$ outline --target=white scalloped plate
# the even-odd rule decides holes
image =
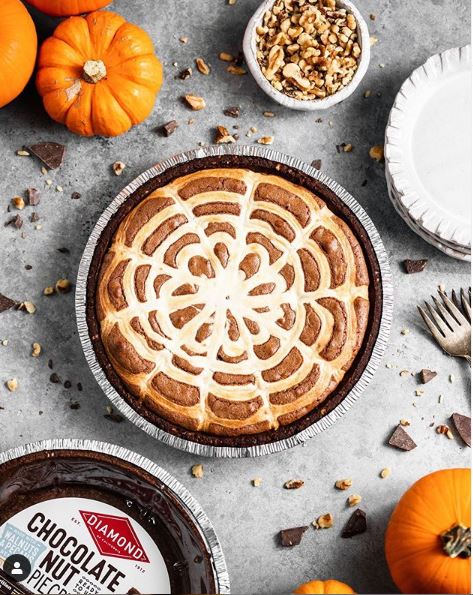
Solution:
[[[398,199],[394,188],[387,173],[388,185],[388,192],[394,207],[396,211],[400,216],[414,232],[427,242],[450,257],[467,262],[471,261],[471,254],[463,248],[459,248],[458,245],[441,241],[438,237],[428,233],[417,224],[417,222],[410,217],[405,208]]]
[[[385,139],[385,153],[387,182],[392,184],[393,193],[414,225],[413,229],[426,239],[426,235],[432,238],[431,244],[449,248],[448,255],[452,251],[471,254],[471,204],[472,200],[471,173],[471,45],[460,48],[454,48],[433,56],[422,66],[416,69],[401,87],[390,114]]]

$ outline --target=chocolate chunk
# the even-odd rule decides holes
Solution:
[[[70,403],[70,408],[73,410],[78,410],[80,407],[80,403],[77,401],[71,400]]]
[[[398,425],[391,436],[389,440],[389,445],[405,451],[409,451],[414,449],[417,445],[408,434],[401,425]]]
[[[451,417],[454,425],[457,431],[461,438],[467,445],[471,447],[471,418],[457,413],[453,413]]]
[[[238,118],[240,115],[240,107],[238,106],[230,106],[223,110],[224,115],[229,116],[227,117]]]
[[[420,373],[420,378],[422,383],[425,384],[427,383],[437,376],[437,372],[429,370],[430,369],[422,369]]]
[[[191,77],[192,75],[192,69],[190,68],[186,68],[181,71],[178,76],[181,80],[185,80]]]
[[[47,364],[49,368],[49,369],[53,369],[53,361],[50,359],[49,359]]]
[[[82,391],[83,389],[82,385],[79,381],[77,384],[77,389],[78,391]]]
[[[368,181],[366,178],[362,183],[361,186],[364,187],[367,185]]]
[[[0,312],[3,312],[8,310],[12,308],[17,305],[17,302],[7,297],[0,293]]]
[[[55,169],[61,166],[65,152],[65,146],[54,142],[42,142],[28,147],[29,151],[38,158],[50,169]]]
[[[50,382],[57,384],[61,383],[61,380],[57,373],[52,373],[50,376]]]
[[[39,221],[40,217],[39,216],[36,212],[33,212],[30,216],[30,220],[31,222],[35,222]]]
[[[28,264],[26,264],[24,268],[29,271],[30,269],[31,271],[33,267],[31,266],[33,265]]]
[[[422,272],[425,268],[428,262],[428,259],[423,259],[413,260],[407,259],[403,261],[406,274],[412,274]]]
[[[320,170],[322,164],[321,159],[316,159],[311,162],[311,166],[315,168],[316,169]]]
[[[70,254],[70,250],[68,248],[64,247],[61,247],[57,249],[57,251],[63,254]]]
[[[27,194],[28,204],[31,206],[37,206],[40,202],[40,198],[41,194],[40,191],[34,188],[28,188],[27,190]]]
[[[79,192],[75,191],[71,193],[71,199],[72,199],[76,200],[81,198],[81,194]]]
[[[23,220],[20,215],[16,215],[15,217],[11,218],[5,223],[5,227],[11,225],[15,227],[16,229],[20,229],[21,228],[23,224]]]
[[[64,383],[64,387],[67,389],[71,388],[72,384],[70,380],[66,380]]]
[[[164,136],[168,137],[175,132],[179,125],[177,121],[176,120],[172,120],[162,126],[162,132]]]
[[[293,528],[282,530],[280,532],[280,542],[283,547],[292,547],[300,544],[303,535],[309,527],[307,526],[302,526],[300,527]]]
[[[347,522],[341,534],[342,538],[350,538],[356,535],[366,532],[367,528],[366,513],[360,509],[356,509],[350,517]]]

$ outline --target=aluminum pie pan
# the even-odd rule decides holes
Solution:
[[[399,199],[391,179],[388,172],[386,173],[388,192],[394,208],[399,215],[405,222],[412,231],[425,241],[447,255],[458,260],[469,262],[471,261],[471,254],[465,247],[455,245],[451,242],[442,241],[439,237],[427,232],[424,228],[420,227],[417,221],[411,217],[409,213]]]
[[[467,252],[471,252],[471,218],[467,213],[471,198],[468,194],[468,186],[471,179],[471,140],[468,135],[471,125],[468,121],[470,110],[468,95],[471,88],[471,44],[458,48],[453,48],[432,56],[422,65],[414,70],[404,82],[397,95],[390,113],[385,133],[385,147],[386,177],[390,179],[398,199],[411,219],[417,223],[417,228],[438,238],[438,242],[448,242],[460,246]],[[449,201],[443,201],[444,196],[450,197]]]
[[[49,457],[53,451],[85,451],[102,454],[131,464],[157,479],[171,492],[190,518],[194,527],[198,532],[209,555],[216,592],[220,594],[230,594],[230,580],[223,551],[216,533],[208,517],[198,502],[186,488],[167,471],[147,458],[124,447],[95,440],[69,439],[50,439],[22,445],[0,453],[0,471],[3,464],[30,455],[40,453],[47,453]]]
[[[283,451],[301,444],[329,427],[347,411],[360,396],[371,380],[382,358],[388,342],[393,310],[393,286],[388,256],[378,232],[368,215],[355,199],[342,187],[323,173],[297,158],[286,155],[267,147],[238,145],[214,145],[178,154],[158,163],[141,174],[125,187],[112,201],[99,218],[86,244],[79,267],[76,286],[76,314],[78,331],[85,357],[100,387],[118,411],[133,423],[155,438],[170,446],[201,456],[233,458],[254,457]],[[331,410],[312,423],[309,419],[299,432],[296,428],[285,437],[265,440],[248,440],[246,444],[236,446],[233,438],[224,444],[216,437],[196,432],[190,437],[183,437],[184,431],[170,431],[151,422],[134,409],[112,384],[97,356],[91,335],[88,319],[88,283],[94,257],[102,235],[121,207],[140,189],[154,178],[163,175],[169,170],[189,164],[198,164],[199,160],[227,158],[236,158],[262,160],[285,167],[296,174],[309,178],[321,186],[337,200],[356,222],[369,242],[370,249],[376,262],[378,290],[379,314],[370,350],[355,382]]]

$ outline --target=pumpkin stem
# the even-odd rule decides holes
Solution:
[[[107,73],[105,63],[101,60],[89,60],[84,63],[82,77],[86,82],[95,84],[101,80],[106,77]]]
[[[454,558],[458,557],[463,558],[471,558],[471,529],[459,524],[454,526],[440,535],[442,546],[444,551],[449,557]]]

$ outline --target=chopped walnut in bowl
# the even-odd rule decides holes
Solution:
[[[354,5],[348,0],[266,0],[259,8],[248,24],[243,45],[245,56],[249,69],[262,89],[277,102],[294,109],[307,110],[325,109],[343,100],[353,92],[363,77],[368,67],[370,51],[369,36],[367,25]]]

